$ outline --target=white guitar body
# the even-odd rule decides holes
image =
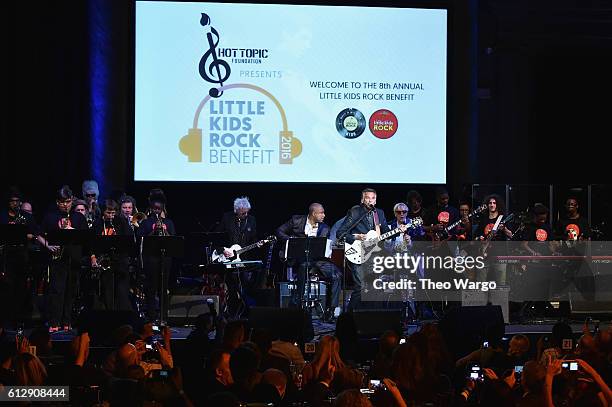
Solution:
[[[235,244],[230,247],[225,249],[220,254],[215,250],[212,254],[212,262],[217,263],[237,262],[241,261],[239,254],[235,253],[242,248],[239,244]],[[224,252],[227,251],[231,251],[233,255],[226,257]]]
[[[244,253],[257,247],[260,247],[265,244],[275,242],[277,238],[274,236],[268,236],[268,237],[257,242],[249,245],[243,248],[239,245],[235,244],[228,248],[224,248],[223,252],[219,253],[216,250],[212,252],[211,258],[213,263],[228,263],[241,262],[240,254]],[[225,251],[231,251],[231,256],[226,256]]]
[[[378,246],[379,236],[375,230],[369,230],[364,241],[356,240],[352,243],[345,243],[345,255],[346,259],[355,264],[363,264],[371,255],[371,254],[381,250],[381,247]]]
[[[382,249],[377,243],[381,241],[402,232],[406,232],[411,229],[421,226],[423,222],[421,218],[415,218],[405,225],[405,229],[403,230],[399,227],[380,235],[374,230],[368,231],[365,237],[365,240],[356,240],[351,244],[347,242],[345,244],[345,258],[354,264],[362,264],[367,261],[372,254]]]

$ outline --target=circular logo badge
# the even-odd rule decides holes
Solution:
[[[376,137],[382,139],[387,139],[391,137],[395,134],[397,130],[398,122],[397,118],[394,113],[388,110],[384,109],[380,109],[372,114],[369,120],[369,128],[372,134]]]
[[[566,232],[568,236],[568,240],[577,240],[580,235],[580,228],[578,225],[574,224],[570,224],[566,226]]]
[[[366,123],[364,115],[359,110],[351,108],[343,109],[337,116],[336,121],[336,128],[340,135],[346,138],[351,139],[357,138],[364,132]]]
[[[449,212],[445,211],[443,211],[439,213],[437,217],[439,223],[448,223],[450,218],[450,216]]]
[[[537,229],[536,232],[536,237],[537,241],[543,242],[541,241],[546,241],[548,236],[547,231],[543,229]]]

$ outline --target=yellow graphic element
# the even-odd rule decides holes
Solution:
[[[183,154],[187,156],[189,162],[202,162],[202,130],[198,128],[192,128],[188,130],[188,134],[179,140],[179,149]]]
[[[293,136],[293,132],[284,130],[279,132],[279,164],[292,164],[292,158],[300,155],[302,151],[302,145],[301,141]]]
[[[258,86],[250,84],[231,84],[218,88],[220,92],[231,89],[238,88],[244,88],[256,91],[268,97],[276,106],[281,116],[282,124],[282,129],[279,133],[279,164],[292,164],[293,159],[301,154],[302,150],[302,144],[300,140],[293,136],[293,132],[288,129],[286,114],[280,102],[268,91]],[[194,117],[192,128],[188,130],[188,134],[179,140],[179,150],[188,157],[189,162],[202,162],[202,131],[198,126],[200,113],[206,104],[212,97],[208,94],[200,103],[197,108]]]

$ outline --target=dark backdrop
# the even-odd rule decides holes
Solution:
[[[142,210],[148,189],[160,185],[168,194],[170,211],[182,232],[209,228],[224,210],[229,210],[234,196],[250,195],[262,234],[273,229],[291,214],[304,211],[310,201],[320,201],[327,207],[330,220],[338,219],[358,198],[363,185],[263,184],[133,183],[131,163],[132,113],[132,3],[122,0],[85,0],[77,2],[13,2],[5,4],[2,41],[7,69],[2,79],[6,103],[1,124],[3,136],[1,186],[20,185],[39,213],[53,201],[53,192],[65,182],[79,195],[81,181],[94,176],[91,163],[101,146],[106,154],[99,167],[107,180],[104,194],[126,190],[138,198]],[[527,1],[450,1],[449,50],[448,185],[455,199],[464,193],[466,183],[606,183],[608,156],[606,149],[609,115],[609,98],[612,88],[611,2]],[[420,189],[427,201],[433,200],[433,186],[374,185],[379,191],[379,205],[387,211],[413,187]],[[93,82],[102,83],[107,103],[102,137],[94,144],[91,135],[97,105],[92,96]],[[95,63],[101,54],[108,64],[102,79]],[[163,164],[163,151],[157,159]]]

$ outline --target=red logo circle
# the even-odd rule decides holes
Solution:
[[[580,235],[580,228],[578,225],[574,224],[570,224],[566,226],[566,231],[569,240],[577,240]]]
[[[450,218],[450,216],[449,212],[445,211],[443,211],[439,213],[437,217],[439,223],[448,223]]]
[[[394,113],[388,110],[384,109],[380,109],[372,114],[369,120],[369,128],[372,134],[376,137],[382,139],[387,139],[391,137],[396,133],[398,125],[398,120]]]
[[[537,229],[536,232],[536,237],[537,241],[546,241],[548,236],[547,231],[543,229]]]

